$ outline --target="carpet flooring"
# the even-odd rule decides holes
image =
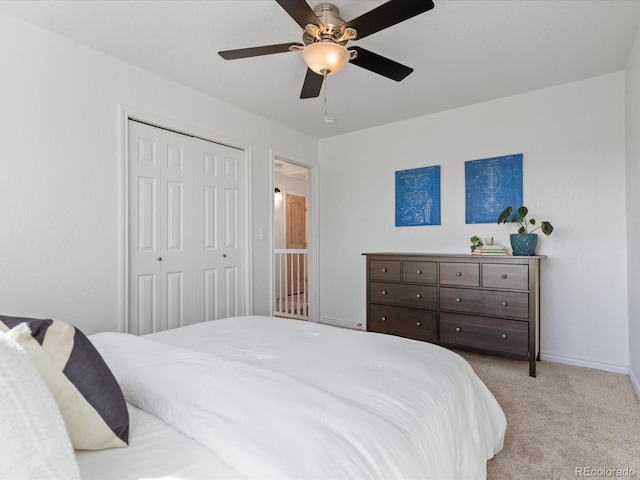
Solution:
[[[477,374],[493,393],[505,412],[508,423],[504,448],[487,465],[487,479],[492,480],[541,479],[572,479],[584,477],[607,478],[640,478],[640,400],[636,397],[629,376],[599,370],[543,361],[537,364],[537,378],[528,377],[528,363],[513,360],[458,351],[472,365]]]

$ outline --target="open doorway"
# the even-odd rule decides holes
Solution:
[[[309,222],[309,167],[286,161],[276,157],[274,161],[274,248],[275,316],[305,320],[309,320],[309,244],[308,240]]]

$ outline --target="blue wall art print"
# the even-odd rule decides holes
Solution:
[[[440,200],[440,166],[433,166],[395,172],[396,192],[396,226],[441,225]]]
[[[512,206],[515,210],[523,204],[523,154],[516,154],[507,156],[468,161],[465,164],[466,224],[485,223],[496,223],[499,215],[506,207]]]

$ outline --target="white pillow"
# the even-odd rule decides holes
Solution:
[[[0,327],[0,478],[33,479],[80,479],[79,471],[63,419],[52,394],[25,351],[16,343],[5,335]]]

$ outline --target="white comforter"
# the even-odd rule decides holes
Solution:
[[[141,337],[124,334],[102,333],[90,337],[118,379],[129,402],[157,416],[204,445],[241,474],[251,478],[333,479],[342,478],[436,478],[445,479],[486,478],[486,461],[502,448],[506,423],[503,412],[492,395],[464,360],[455,353],[427,343],[310,323],[264,317],[242,317],[215,321]]]

